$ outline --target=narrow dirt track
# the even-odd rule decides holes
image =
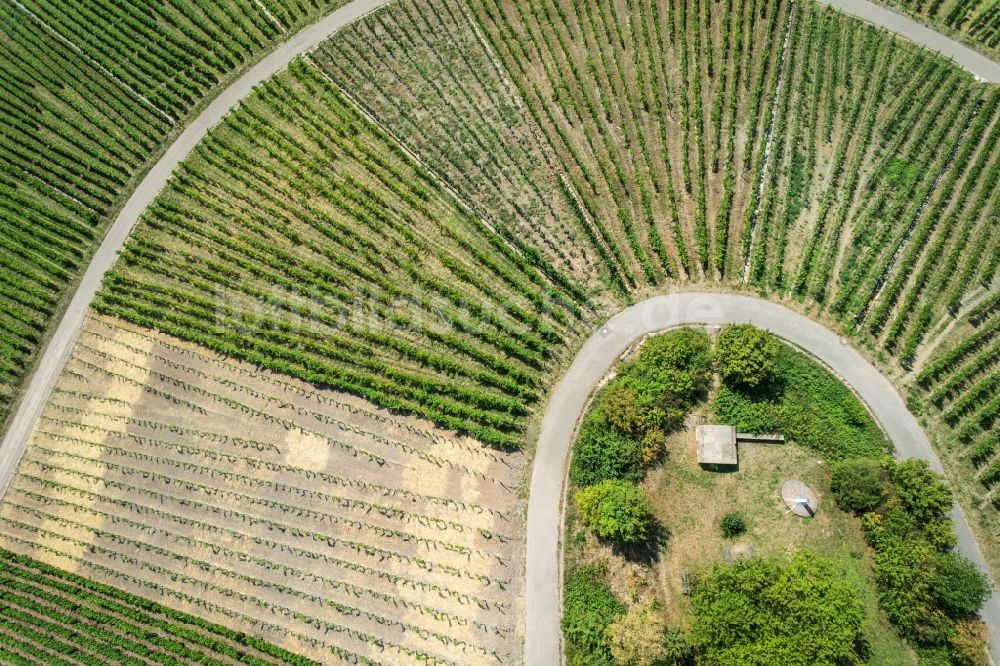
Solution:
[[[561,543],[565,476],[574,430],[594,387],[627,348],[646,334],[687,324],[721,325],[751,322],[806,350],[835,371],[865,401],[893,443],[899,458],[923,458],[936,470],[942,468],[927,438],[891,383],[860,354],[825,327],[779,304],[742,295],[689,292],[650,298],[619,313],[587,340],[562,380],[555,387],[542,422],[533,466],[528,506],[525,599],[525,661],[528,666],[549,666],[560,663],[561,643],[560,621],[562,568]],[[953,512],[959,550],[987,572],[986,563],[961,510],[956,506]],[[982,613],[995,638],[1000,628],[1000,598],[995,592]],[[994,639],[991,649],[995,661],[1000,661],[1000,641]]]
[[[392,0],[353,0],[303,29],[281,44],[222,92],[189,124],[141,181],[118,215],[92,259],[64,315],[41,357],[0,448],[0,498],[4,494],[25,448],[32,429],[69,357],[83,324],[84,318],[105,274],[111,269],[124,242],[141,215],[163,188],[176,168],[214,126],[258,85],[287,67],[294,58],[314,48],[341,28],[386,4]]]

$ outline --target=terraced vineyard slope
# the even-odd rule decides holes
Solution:
[[[436,1],[424,4],[402,3],[391,11],[382,11],[345,29],[341,38],[326,42],[310,57],[337,86],[338,91],[406,145],[482,218],[523,240],[520,246],[534,249],[584,287],[593,287],[599,274],[599,261],[580,232],[575,201],[552,193],[565,193],[560,171],[543,136],[499,62],[481,43],[459,4]]]
[[[161,147],[176,134],[199,103],[257,57],[317,15],[343,3],[339,0],[211,0],[195,3],[179,0],[151,4],[117,3],[100,0],[75,1],[11,0],[0,3],[0,265],[0,423],[4,422],[25,373],[114,214]]]
[[[1000,222],[1000,94],[933,54],[810,1],[613,0],[596,4],[578,0],[398,0],[347,28],[253,91],[192,152],[137,225],[103,287],[0,510],[0,546],[129,590],[325,663],[466,664],[520,662],[523,453],[550,387],[596,324],[638,297],[689,287],[755,292],[783,300],[868,347],[921,407],[976,528],[990,536],[1000,529],[996,397]],[[31,283],[0,277],[0,320],[12,333],[1,357],[13,387],[119,195],[201,94],[313,8],[249,0],[243,4],[164,5],[154,11],[210,25],[146,32],[153,54],[186,37],[173,68],[136,65],[125,41],[112,48],[34,3],[0,5],[10,35],[5,75],[19,83],[20,129],[4,135],[5,223],[40,230],[0,241],[0,251]],[[228,12],[250,21],[214,59],[194,55]],[[988,557],[1000,569],[1000,549],[983,538]],[[30,142],[38,126],[54,149]],[[107,21],[109,31],[126,39],[125,25]],[[62,154],[81,161],[60,171]]]
[[[1000,4],[994,0],[886,0],[885,3],[920,18],[930,25],[947,33],[955,34],[995,60],[1000,54]]]
[[[925,400],[932,416],[943,423],[950,436],[945,440],[951,461],[955,468],[978,481],[968,491],[975,503],[1000,509],[1000,401],[997,391],[1000,381],[997,365],[1000,355],[1000,319],[986,316],[997,307],[998,299],[995,295],[977,299],[977,304],[967,309],[954,332],[947,336],[948,341],[915,376],[920,398]]]
[[[323,663],[342,661],[373,664],[485,664],[517,660],[519,646],[512,638],[519,613],[522,540],[517,494],[523,460],[519,454],[500,454],[414,418],[392,415],[356,397],[326,390],[248,364],[225,359],[198,346],[101,316],[90,318],[66,370],[38,426],[0,511],[0,546],[263,638]]]
[[[600,261],[603,274],[625,291],[648,291],[680,279],[745,281],[826,303],[839,317],[866,317],[889,278],[903,276],[927,246],[921,242],[933,231],[946,244],[950,211],[967,223],[988,256],[994,247],[985,231],[997,189],[975,175],[992,164],[997,94],[947,63],[860,22],[811,3],[684,3],[668,6],[646,0],[609,3],[599,8],[552,0],[523,4],[474,3],[475,15],[448,0],[436,0],[422,13],[404,3],[347,29],[313,57],[341,87],[362,90],[355,99],[454,188],[472,198],[508,191],[508,199],[536,197],[562,205],[559,214],[525,216],[525,227],[549,240],[579,238],[588,246],[577,254]],[[559,164],[559,175],[534,179],[495,160],[518,164]],[[507,83],[487,82],[482,72],[501,66],[512,76]],[[487,99],[488,117],[475,110],[480,99]],[[366,49],[381,54],[358,65]],[[985,265],[967,283],[996,269]],[[536,157],[519,159],[526,145]]]
[[[54,664],[77,663],[101,665],[147,663],[252,664],[256,666],[288,665],[305,666],[315,662],[266,643],[258,638],[231,630],[112,587],[6,550],[0,550],[0,598],[4,602],[0,614],[0,646],[4,662],[14,664]]]
[[[572,334],[583,307],[553,279],[561,276],[543,259],[537,269],[500,236],[464,210],[390,140],[349,105],[316,68],[302,60],[267,84],[203,142],[143,219],[97,301],[96,308],[321,385],[354,392],[385,407],[410,411],[494,445],[517,448],[529,410],[543,389],[545,372],[565,352],[564,337]]]
[[[467,7],[449,0],[432,0],[422,12],[406,0],[344,31],[312,57],[340,87],[362,91],[354,99],[456,191],[486,208],[486,196],[554,202],[551,212],[524,216],[523,228],[544,238],[579,241],[590,264],[619,297],[650,294],[684,283],[745,285],[796,301],[893,360],[901,375],[941,361],[933,360],[974,326],[986,330],[975,338],[987,346],[946,390],[953,399],[972,393],[948,419],[940,440],[981,441],[988,450],[996,429],[985,394],[996,381],[996,355],[989,352],[996,319],[996,280],[1000,257],[1000,92],[910,43],[812,2],[791,3],[619,0],[598,6],[564,0],[512,3],[477,0]],[[517,164],[555,165],[556,176],[535,179],[482,155]],[[957,460],[972,503],[992,497]],[[496,84],[484,71],[505,71],[510,79]],[[588,272],[566,263],[565,270],[586,281]],[[490,111],[481,116],[474,108],[484,98]],[[381,55],[359,64],[367,50]],[[528,148],[539,157],[517,159]],[[985,523],[1000,526],[995,513]]]

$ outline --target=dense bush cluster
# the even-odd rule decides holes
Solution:
[[[602,566],[587,565],[578,568],[568,574],[565,582],[562,627],[567,643],[567,663],[571,666],[670,666],[693,663],[694,651],[684,632],[668,623],[662,610],[656,602],[629,607],[619,601],[605,583],[606,569]]]
[[[724,381],[713,406],[721,420],[735,423],[739,430],[783,433],[794,442],[807,446],[832,461],[830,484],[838,506],[861,516],[866,539],[875,551],[874,576],[882,608],[901,635],[919,649],[922,660],[946,659],[943,663],[980,665],[986,645],[977,612],[991,592],[985,578],[973,564],[953,551],[956,541],[949,516],[954,497],[942,478],[919,459],[896,463],[888,454],[889,444],[855,395],[822,366],[753,326],[735,326],[722,330],[715,357]],[[688,635],[676,634],[651,607],[636,607],[607,620],[605,639],[576,650],[576,663],[671,664],[693,656],[712,664],[861,664],[866,659],[862,627],[866,612],[851,581],[830,563],[807,552],[797,552],[789,563],[757,559],[699,573],[691,598],[696,619]],[[575,497],[582,521],[600,538],[622,546],[635,546],[647,538],[653,514],[635,482],[642,479],[649,457],[642,451],[645,433],[667,427],[706,395],[713,357],[707,338],[691,329],[651,338],[635,358],[601,391],[585,420],[575,448],[571,476],[582,488]],[[749,528],[743,515],[732,511],[720,519],[722,537],[734,539]]]
[[[953,502],[951,492],[941,476],[930,469],[925,461],[912,459],[897,463],[886,457],[880,464],[870,460],[845,460],[832,468],[832,485],[838,504],[855,511],[864,512],[862,519],[866,539],[876,552],[874,573],[880,594],[880,604],[900,633],[929,655],[948,653],[953,663],[978,664],[985,653],[986,643],[978,638],[976,614],[991,593],[987,578],[973,563],[953,551],[956,541],[949,514]]]
[[[595,484],[608,479],[619,479],[637,482],[644,476],[642,441],[622,433],[611,425],[599,406],[595,406],[587,416],[582,424],[574,449],[570,470],[570,478],[576,485],[585,486]]]
[[[635,359],[622,365],[617,375],[600,392],[584,420],[574,447],[570,470],[570,480],[582,488],[576,497],[584,521],[600,537],[622,545],[635,546],[645,541],[652,521],[652,512],[636,484],[644,477],[646,470],[664,453],[666,433],[679,427],[692,407],[706,396],[711,379],[712,361],[711,341],[706,333],[692,328],[683,328],[645,340]]]
[[[601,390],[582,425],[574,448],[570,471],[570,479],[578,485],[585,486],[608,479],[641,480],[644,470],[663,453],[666,433],[679,427],[694,404],[705,397],[710,383],[712,358],[710,338],[703,332],[688,327],[651,338],[645,342],[634,360],[621,366],[616,377]]]
[[[649,543],[657,528],[651,504],[639,485],[649,467],[664,454],[666,433],[681,426],[689,411],[707,396],[712,376],[712,341],[702,329],[684,328],[649,338],[642,345],[634,359],[621,365],[616,376],[600,391],[583,422],[573,450],[569,479],[579,488],[574,499],[583,523],[600,539],[626,549],[639,549]],[[692,656],[690,647],[680,629],[668,626],[660,610],[646,607],[626,611],[601,584],[602,573],[590,566],[567,574],[563,628],[567,640],[569,664],[581,666],[662,666],[681,662]],[[596,604],[596,612],[584,612],[583,602],[591,597]]]
[[[838,505],[845,510],[857,513],[864,513],[876,509],[881,503],[886,493],[882,465],[875,459],[846,459],[832,466],[830,484]]]
[[[569,663],[574,666],[613,666],[614,662],[606,637],[607,628],[625,612],[625,607],[616,598],[613,592],[605,586],[602,579],[604,571],[597,567],[587,566],[568,573],[564,585],[562,628],[568,644],[567,654]]]
[[[748,664],[780,664],[790,666],[844,666],[862,663],[862,627],[866,614],[856,590],[830,562],[806,551],[797,551],[788,562],[758,558],[738,561],[732,565],[717,565],[700,576],[694,582],[691,597],[694,621],[688,636],[698,653],[699,662],[721,666],[744,666]]]
[[[583,522],[600,538],[628,546],[634,546],[644,543],[648,538],[653,519],[653,511],[644,493],[635,484],[621,480],[609,479],[579,490],[575,497]]]
[[[953,550],[957,541],[949,514],[953,504],[953,496],[943,478],[929,468],[925,461],[912,459],[897,463],[887,456],[880,459],[847,459],[834,464],[831,469],[831,488],[839,507],[861,515],[866,539],[876,552],[874,573],[880,594],[880,604],[901,635],[914,643],[921,654],[921,663],[964,664],[975,666],[984,664],[987,641],[983,637],[977,613],[991,593],[987,578],[974,564]]]

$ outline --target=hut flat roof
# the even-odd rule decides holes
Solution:
[[[698,455],[698,463],[703,464],[728,465],[738,465],[738,460],[736,431],[735,427],[726,425],[701,425],[696,427],[696,432]]]

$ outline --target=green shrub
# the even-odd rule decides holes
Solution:
[[[778,430],[779,422],[774,408],[776,404],[770,400],[757,398],[745,392],[723,385],[718,391],[713,406],[713,410],[718,416],[721,421],[735,425],[739,431],[748,432],[769,432]]]
[[[622,545],[634,546],[644,542],[648,539],[654,519],[653,510],[642,490],[633,483],[619,480],[607,480],[598,484],[584,488],[576,493],[576,500],[583,521],[599,538],[609,540]]]
[[[641,481],[644,468],[649,467],[662,455],[666,432],[679,426],[697,400],[704,398],[711,379],[711,349],[709,336],[702,331],[685,328],[651,338],[643,344],[635,360],[622,366],[618,375],[600,393],[585,419],[574,447],[570,471],[571,480],[582,487],[610,479]]]
[[[897,502],[884,513],[868,513],[861,519],[867,542],[875,549],[880,550],[886,548],[894,542],[907,539],[916,528],[916,523],[912,516]]]
[[[911,162],[901,158],[894,158],[887,166],[885,172],[885,180],[889,187],[902,191],[908,189],[912,183],[916,181],[922,171],[922,165],[916,162]]]
[[[779,344],[773,334],[749,324],[737,324],[726,326],[719,335],[716,356],[718,369],[724,381],[732,385],[752,389],[769,383],[775,375]]]
[[[930,545],[917,536],[887,542],[884,548],[876,553],[874,572],[876,582],[880,590],[880,605],[901,635],[922,645],[937,645],[948,638],[953,624],[945,613],[937,605],[933,590],[937,554]]]
[[[717,565],[707,573],[694,577],[691,598],[694,619],[688,636],[695,648],[698,662],[722,666],[743,666],[747,664],[861,664],[858,648],[861,642],[865,610],[856,590],[830,562],[805,551],[798,551],[786,562],[758,558],[738,561],[730,566]]]
[[[876,551],[874,573],[880,594],[880,605],[900,634],[918,645],[922,663],[954,657],[954,663],[973,664],[976,652],[974,636],[965,636],[962,648],[969,651],[968,659],[956,657],[958,648],[947,646],[955,638],[959,624],[979,610],[991,592],[988,580],[973,563],[951,551],[957,540],[948,511],[951,506],[951,492],[941,476],[930,470],[925,461],[909,460],[898,463],[887,460],[884,465],[889,470],[886,497],[878,511],[864,514],[862,524],[866,538]]]
[[[748,527],[745,519],[740,513],[732,512],[723,516],[720,525],[723,537],[728,538],[733,538],[741,535],[746,532]]]
[[[667,631],[664,637],[664,644],[665,658],[662,663],[666,665],[674,665],[687,664],[692,661],[694,654],[693,648],[686,635],[680,628],[674,627],[668,627]]]
[[[931,584],[933,594],[939,606],[956,617],[973,614],[979,610],[990,596],[991,592],[989,581],[976,565],[964,557],[955,552],[939,554]]]
[[[952,493],[941,475],[931,470],[926,461],[918,459],[909,459],[896,465],[891,476],[897,493],[909,512],[918,523],[922,524],[943,518],[951,509],[953,504]]]
[[[848,459],[835,464],[831,467],[831,488],[838,505],[844,510],[859,513],[872,511],[880,505],[886,493],[881,467],[878,462],[870,459]]]
[[[646,405],[640,404],[639,393],[634,389],[617,378],[601,391],[594,408],[600,411],[604,416],[608,424],[623,434],[639,440],[647,430],[658,427],[663,420],[664,416],[663,412],[654,405]]]
[[[924,525],[921,531],[924,538],[940,552],[947,552],[953,549],[957,544],[957,535],[955,534],[952,522],[949,517],[946,516],[939,519],[934,520]]]
[[[657,381],[657,389],[676,394],[688,400],[696,399],[707,389],[711,381],[712,363],[711,339],[704,330],[692,328],[682,328],[649,338],[642,346],[637,357],[628,370],[628,374]]]
[[[603,582],[604,569],[594,566],[587,566],[568,573],[565,581],[562,628],[567,644],[567,653],[570,663],[591,666],[613,666],[613,660],[605,637],[608,626],[624,613],[625,608]]]
[[[641,416],[639,420],[646,428],[675,429],[681,424],[693,405],[705,396],[711,381],[712,361],[710,337],[703,331],[689,328],[685,328],[652,337],[643,344],[635,360],[622,366],[615,382],[635,400],[631,410]]]
[[[916,650],[919,666],[956,666],[952,660],[952,653],[947,646],[923,647],[918,646]]]
[[[595,409],[588,413],[574,447],[570,468],[570,479],[579,486],[586,486],[612,479],[639,481],[643,475],[643,447],[641,442],[618,431],[610,426],[601,411]]]

